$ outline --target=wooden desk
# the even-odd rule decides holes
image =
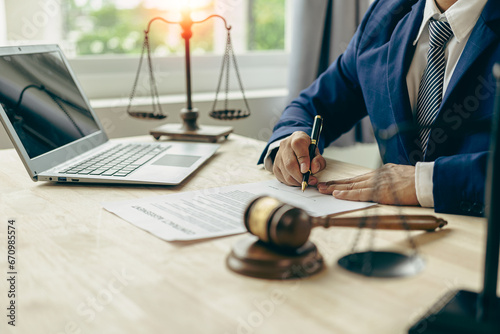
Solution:
[[[405,333],[411,324],[447,291],[456,288],[479,289],[482,277],[485,219],[440,214],[449,221],[448,227],[437,233],[413,233],[427,264],[425,270],[415,277],[400,279],[377,279],[358,276],[341,269],[335,262],[350,251],[357,230],[344,228],[316,229],[311,236],[326,260],[326,270],[308,279],[292,281],[272,281],[248,278],[229,271],[224,263],[233,243],[242,235],[192,243],[170,243],[163,241],[104,210],[99,203],[227,185],[272,179],[272,175],[255,164],[265,143],[232,134],[209,162],[179,187],[112,186],[36,183],[31,181],[15,152],[11,150],[0,151],[0,324],[0,333],[58,334],[63,333],[273,333]],[[6,326],[7,221],[10,217],[16,219],[18,231],[18,268],[17,327]],[[375,247],[404,249],[408,246],[405,232],[376,232]],[[366,170],[360,167],[329,161],[328,169],[319,177],[323,180],[356,175]],[[396,213],[394,206],[369,209],[374,213]],[[434,211],[420,208],[405,208],[404,212],[428,214]],[[362,239],[364,246],[368,245],[366,233]]]

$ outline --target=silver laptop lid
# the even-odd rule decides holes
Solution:
[[[57,45],[44,45],[40,46],[0,47],[0,118],[31,177],[36,180],[38,174],[100,145],[108,141],[101,124],[96,116],[68,64],[67,60]]]

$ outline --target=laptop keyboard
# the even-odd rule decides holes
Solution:
[[[107,176],[124,177],[128,175],[155,157],[162,152],[168,149],[170,146],[157,145],[153,144],[119,144],[103,152],[84,161],[74,165],[59,172],[64,174],[95,175]]]

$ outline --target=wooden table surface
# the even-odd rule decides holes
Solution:
[[[350,252],[357,230],[346,228],[315,229],[311,236],[325,259],[326,269],[311,278],[292,281],[276,281],[248,278],[229,271],[224,264],[233,244],[243,235],[186,243],[172,243],[163,241],[104,210],[100,203],[272,179],[272,175],[255,164],[265,143],[232,134],[212,159],[180,186],[170,187],[140,186],[114,186],[40,183],[32,182],[14,150],[0,150],[0,333],[58,334],[63,333],[286,333],[405,333],[411,325],[448,290],[462,288],[477,291],[481,287],[484,249],[485,219],[453,215],[439,215],[450,223],[445,229],[432,233],[416,232],[412,234],[426,263],[425,269],[415,277],[395,279],[368,278],[348,272],[337,265],[337,259]],[[7,326],[7,219],[15,219],[17,226],[17,327]],[[407,233],[398,231],[376,231],[374,242],[375,249],[408,250]],[[364,168],[328,160],[328,168],[318,176],[323,180],[352,176],[366,172]],[[372,214],[399,213],[396,207],[378,206],[367,210]],[[403,208],[403,213],[434,214],[431,209]],[[361,249],[368,247],[370,233],[366,232],[361,237]],[[358,211],[348,215],[364,215],[367,211]],[[144,141],[151,141],[151,137],[139,137]]]

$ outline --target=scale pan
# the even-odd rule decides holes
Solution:
[[[410,255],[402,254],[394,252],[374,251],[366,251],[368,252],[353,253],[345,256],[338,260],[338,264],[345,269],[355,273],[360,274],[365,276],[387,278],[392,277],[402,277],[413,276],[420,272],[425,266],[424,260],[416,254]]]
[[[214,110],[209,113],[210,117],[221,120],[231,120],[245,118],[249,116],[251,114],[247,111],[245,111],[233,109],[224,109],[220,110]]]
[[[167,116],[162,114],[158,114],[151,112],[130,112],[129,110],[128,114],[132,117],[142,119],[158,120],[166,118]]]

